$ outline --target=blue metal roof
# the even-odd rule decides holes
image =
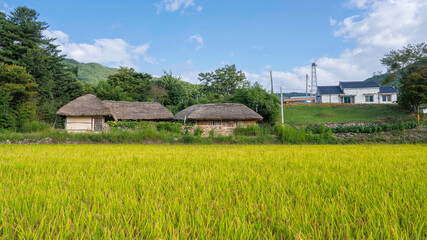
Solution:
[[[339,86],[342,88],[371,88],[380,87],[379,84],[373,81],[367,81],[369,82],[361,81],[354,81],[352,82],[339,82]]]
[[[394,87],[390,86],[381,86],[380,89],[380,93],[393,93],[398,92]]]
[[[343,94],[343,93],[342,89],[338,86],[318,86],[318,93],[321,94]]]

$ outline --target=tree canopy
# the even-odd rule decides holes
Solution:
[[[199,75],[199,79],[205,87],[205,91],[208,93],[213,93],[217,97],[228,97],[233,95],[237,89],[243,87],[248,84],[245,74],[241,70],[237,70],[235,64],[226,66],[218,69],[213,72],[201,73]]]
[[[0,61],[9,65],[18,65],[24,67],[26,71],[36,83],[35,91],[37,92],[36,99],[36,106],[37,118],[42,120],[51,121],[55,118],[57,108],[81,94],[81,87],[74,73],[62,63],[64,57],[53,43],[53,39],[48,39],[44,37],[42,32],[48,28],[48,24],[38,20],[39,15],[35,10],[24,7],[18,7],[8,15],[0,13]]]
[[[407,67],[413,64],[424,61],[427,57],[427,43],[421,43],[417,44],[409,44],[405,46],[401,49],[396,50],[392,50],[388,53],[380,60],[383,65],[387,67],[388,76],[384,79],[383,84],[391,84],[396,86],[400,85],[398,83],[399,78],[403,76]]]
[[[386,54],[385,57],[381,59],[381,63],[386,66],[389,74],[385,81],[389,83],[393,81],[398,81],[398,87],[400,93],[398,103],[406,107],[412,107],[415,111],[419,111],[419,106],[427,102],[427,43],[420,43],[418,44],[409,44],[398,50],[393,50]]]

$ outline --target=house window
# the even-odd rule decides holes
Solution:
[[[343,102],[346,103],[351,103],[351,97],[349,96],[344,96],[343,98]]]
[[[374,100],[374,96],[372,95],[368,95],[370,96],[365,96],[365,102],[373,102]]]
[[[391,95],[383,95],[382,97],[382,101],[385,102],[391,102]]]

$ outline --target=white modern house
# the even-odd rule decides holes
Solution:
[[[362,81],[353,81],[351,82],[339,82],[339,86],[318,86],[317,91],[316,98],[316,102],[321,103],[345,103],[368,104],[389,104],[397,102],[397,97],[398,91],[394,88],[390,86],[381,86],[377,83],[373,81],[366,82]]]

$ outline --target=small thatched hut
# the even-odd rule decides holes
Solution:
[[[58,110],[57,115],[62,116],[66,116],[65,127],[67,131],[79,132],[84,131],[98,131],[102,130],[106,118],[111,119],[117,120],[110,108],[106,106],[94,95],[89,94],[80,97],[76,99],[65,105]]]
[[[173,119],[174,117],[172,113],[169,110],[159,103],[153,102],[135,102],[117,101],[105,100],[101,102],[103,102],[107,107],[111,109],[115,116],[119,120],[129,120],[152,121],[168,121]]]
[[[88,131],[101,131],[104,127],[105,122],[111,120],[129,120],[152,121],[165,121],[173,119],[173,114],[159,103],[141,102],[108,101],[101,101],[95,95],[88,94],[74,100],[62,107],[58,110],[57,115],[66,117],[65,127],[67,131],[77,132]]]
[[[226,103],[222,104],[203,104],[193,105],[177,113],[174,120],[189,122],[189,121],[194,122],[198,125],[209,125],[218,126],[235,127],[239,125],[248,126],[257,124],[256,122],[263,119],[263,117],[251,109],[246,106],[242,104],[232,103]]]

